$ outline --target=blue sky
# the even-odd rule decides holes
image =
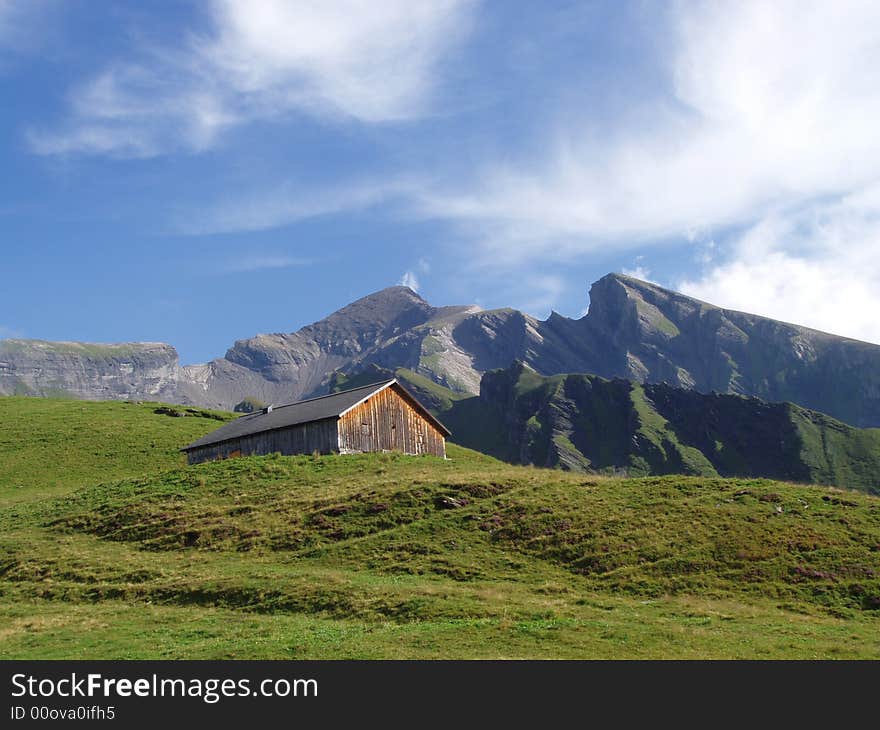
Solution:
[[[880,343],[880,78],[880,12],[876,3],[744,2],[481,2],[466,0],[299,2],[240,0],[93,3],[85,0],[0,0],[0,267],[0,337],[109,341],[166,341],[177,347],[185,364],[220,356],[234,340],[262,332],[291,331],[377,289],[405,281],[434,304],[478,303],[484,307],[514,306],[543,318],[553,309],[572,317],[584,313],[590,283],[611,270],[633,273],[713,302]]]

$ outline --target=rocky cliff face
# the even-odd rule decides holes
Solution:
[[[86,399],[173,399],[177,396],[180,372],[176,350],[165,343],[147,343],[99,344],[10,339],[0,341],[0,395],[65,396]]]
[[[228,408],[247,397],[274,403],[288,402],[326,391],[333,371],[355,368],[372,362],[400,367],[418,363],[420,339],[412,332],[438,311],[407,287],[392,287],[360,299],[320,321],[289,334],[264,334],[236,342],[223,357],[204,365],[184,367],[181,382],[181,397],[198,405]]]
[[[328,391],[333,372],[355,373],[370,365],[391,370],[406,369],[461,394],[477,394],[482,373],[521,361],[540,374],[583,372],[647,383],[665,383],[702,392],[716,391],[758,396],[771,401],[793,401],[859,426],[880,426],[880,347],[757,316],[726,310],[632,278],[612,273],[592,285],[588,315],[576,321],[554,313],[544,322],[512,309],[484,311],[474,306],[434,307],[406,287],[392,287],[360,299],[320,321],[289,334],[265,334],[236,342],[223,357],[204,364],[179,367],[173,347],[148,344],[99,346],[14,340],[0,342],[0,393],[27,392],[42,395],[64,392],[84,398],[156,397],[202,406],[228,408],[248,397],[277,404]]]
[[[840,337],[754,315],[722,309],[629,277],[609,274],[591,288],[591,308],[581,323],[581,339],[590,342],[591,352],[579,370],[607,376],[618,376],[641,382],[663,382],[704,392],[714,391],[754,395],[770,401],[792,401],[859,426],[880,426],[880,346]]]

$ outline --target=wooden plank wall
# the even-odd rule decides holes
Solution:
[[[445,458],[445,439],[442,433],[419,412],[404,393],[392,386],[379,392],[338,420],[339,453],[391,450],[412,454],[430,454]]]
[[[337,424],[336,417],[332,418],[246,436],[221,443],[210,445],[188,452],[188,463],[192,464],[244,455],[264,455],[278,452],[285,455],[308,454],[318,451],[325,454],[338,450]]]

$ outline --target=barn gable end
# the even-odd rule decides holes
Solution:
[[[413,397],[395,381],[389,386],[372,394],[361,403],[354,406],[340,416],[338,424],[338,449],[340,453],[353,453],[375,451],[399,451],[410,454],[429,454],[445,458],[445,434],[435,425],[435,421]]]

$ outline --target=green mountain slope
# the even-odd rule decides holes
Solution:
[[[1,398],[0,441],[17,462],[2,461],[0,527],[0,658],[206,658],[700,657],[879,658],[880,646],[880,500],[869,495],[764,480],[674,476],[625,479],[516,466],[450,444],[450,460],[384,454],[318,457],[253,457],[185,467],[172,448],[217,425],[213,418],[165,416],[165,406]],[[525,372],[514,384],[514,396],[530,398],[556,386]]]
[[[880,493],[880,429],[857,429],[824,415],[787,403],[767,403],[752,397],[700,393],[663,384],[647,385],[580,374],[541,376],[520,363],[484,376],[479,397],[456,401],[437,411],[439,416],[453,432],[452,440],[512,463],[635,476],[676,473],[709,476],[757,476],[794,481],[820,483]]]
[[[24,498],[30,499],[63,492],[84,484],[161,471],[181,466],[187,461],[178,449],[238,415],[179,406],[167,406],[157,403],[102,402],[26,397],[0,397],[0,505]]]

